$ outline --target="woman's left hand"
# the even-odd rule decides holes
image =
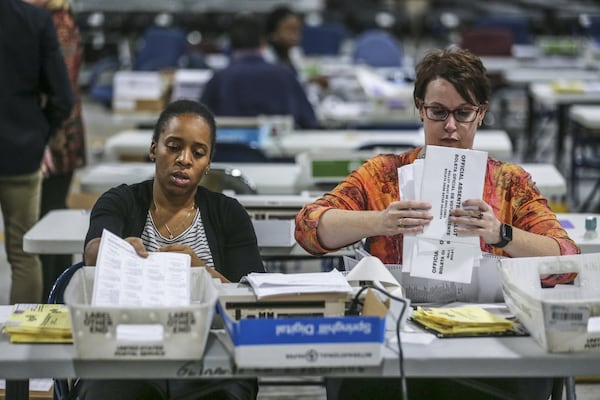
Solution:
[[[177,244],[171,244],[159,248],[158,251],[163,252],[169,252],[182,253],[190,255],[191,259],[191,266],[195,267],[200,266],[206,267],[206,263],[196,255],[196,254],[189,245]]]
[[[500,231],[501,223],[494,214],[492,209],[487,203],[480,199],[470,199],[463,202],[462,207],[450,211],[450,221],[457,224],[457,233],[460,235],[478,235],[488,244],[494,244],[500,242]]]

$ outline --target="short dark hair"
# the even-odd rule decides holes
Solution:
[[[416,67],[416,75],[413,96],[415,106],[419,108],[423,100],[429,83],[438,78],[442,78],[450,82],[461,96],[467,101],[475,106],[488,103],[491,92],[491,87],[487,72],[480,58],[468,50],[457,48],[450,48],[442,50],[433,50],[425,55]]]
[[[232,50],[255,49],[260,47],[263,36],[263,33],[261,23],[255,15],[250,13],[237,14],[234,18],[229,32],[230,44]]]
[[[285,5],[281,5],[272,9],[267,15],[265,21],[265,34],[269,35],[273,34],[277,30],[278,26],[282,20],[289,16],[296,16],[296,13],[289,7]]]
[[[210,158],[212,159],[214,152],[216,137],[216,122],[213,113],[203,104],[193,100],[183,99],[170,102],[161,113],[155,125],[152,140],[153,143],[158,143],[160,135],[166,128],[169,122],[174,118],[180,115],[187,114],[193,114],[205,120],[210,130],[210,137],[211,141],[210,146]]]

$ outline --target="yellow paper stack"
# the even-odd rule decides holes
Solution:
[[[413,313],[412,318],[423,325],[435,331],[445,335],[474,334],[495,334],[513,330],[513,322],[489,312],[478,306],[464,306],[452,308],[426,308],[420,307]]]
[[[585,93],[585,83],[580,80],[555,80],[550,83],[552,90],[556,93]]]
[[[72,343],[71,325],[71,321],[68,309],[65,305],[59,304],[16,304],[10,316],[4,326],[4,331],[10,338],[11,343]]]

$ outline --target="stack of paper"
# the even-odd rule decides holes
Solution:
[[[99,306],[150,307],[163,307],[189,305],[191,301],[191,259],[189,254],[169,252],[150,252],[146,259],[138,256],[132,245],[125,240],[105,229],[101,238],[95,272],[92,300],[92,305]]]
[[[71,321],[68,309],[65,305],[59,304],[16,304],[4,327],[4,333],[9,335],[11,343],[72,343],[71,325]]]
[[[252,287],[257,298],[258,299],[270,296],[293,294],[316,293],[352,293],[352,288],[344,276],[338,270],[334,269],[330,272],[314,273],[284,274],[278,273],[251,273],[245,277]]]
[[[513,330],[513,322],[489,312],[478,306],[465,306],[454,308],[426,308],[420,307],[413,313],[412,318],[416,321],[428,328],[445,335],[472,334],[491,334],[500,333]]]
[[[430,211],[433,215],[433,219],[419,235],[404,235],[403,254],[403,269],[412,276],[456,282],[471,283],[473,268],[481,260],[480,240],[479,236],[459,236],[456,231],[457,225],[449,221],[450,210],[462,207],[462,203],[468,199],[481,199],[483,192],[484,177],[487,163],[487,152],[436,146],[427,146],[425,159],[416,161],[398,169],[400,196],[401,200],[422,200],[430,202],[432,206]]]

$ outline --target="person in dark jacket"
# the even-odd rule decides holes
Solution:
[[[230,33],[231,57],[229,65],[223,69],[215,72],[204,88],[200,101],[206,105],[218,116],[237,116],[254,117],[260,115],[292,115],[297,127],[304,129],[313,129],[318,127],[318,122],[311,104],[308,99],[304,89],[291,69],[282,65],[271,63],[265,60],[262,53],[263,38],[261,25],[257,18],[249,14],[245,14],[236,17],[233,22]]]
[[[86,162],[85,133],[79,84],[79,75],[83,58],[83,43],[69,0],[24,0],[30,3],[43,8],[51,12],[62,54],[68,71],[74,102],[70,115],[50,139],[46,147],[41,167],[43,176],[42,184],[40,216],[42,217],[51,210],[67,208],[67,200],[73,176],[76,170],[85,166]],[[72,254],[45,254],[40,256],[42,262],[43,284],[43,299],[47,299],[51,289],[58,276],[72,263]]]
[[[7,257],[11,267],[12,281],[9,303],[38,303],[42,301],[42,277],[41,264],[38,256],[23,252],[23,236],[39,219],[41,180],[40,167],[44,150],[49,138],[69,115],[73,104],[73,100],[66,66],[60,49],[54,24],[49,12],[21,0],[1,0],[0,5],[0,205],[3,214]]]
[[[176,252],[190,254],[193,267],[206,268],[210,275],[224,282],[237,281],[250,272],[264,272],[264,266],[259,252],[256,235],[249,215],[237,200],[199,186],[200,179],[208,172],[215,146],[216,128],[214,117],[204,105],[192,100],[178,100],[168,105],[158,118],[150,148],[150,157],[155,163],[155,175],[153,179],[130,185],[121,185],[106,192],[97,201],[91,211],[89,229],[85,239],[84,258],[86,265],[95,265],[103,229],[107,229],[132,244],[140,256],[145,257],[151,251]],[[258,390],[256,380],[229,379],[220,381],[208,380],[166,380],[104,381],[80,380],[76,387],[80,399],[109,399],[113,400],[138,398],[159,399],[177,398],[196,399],[255,399]]]

